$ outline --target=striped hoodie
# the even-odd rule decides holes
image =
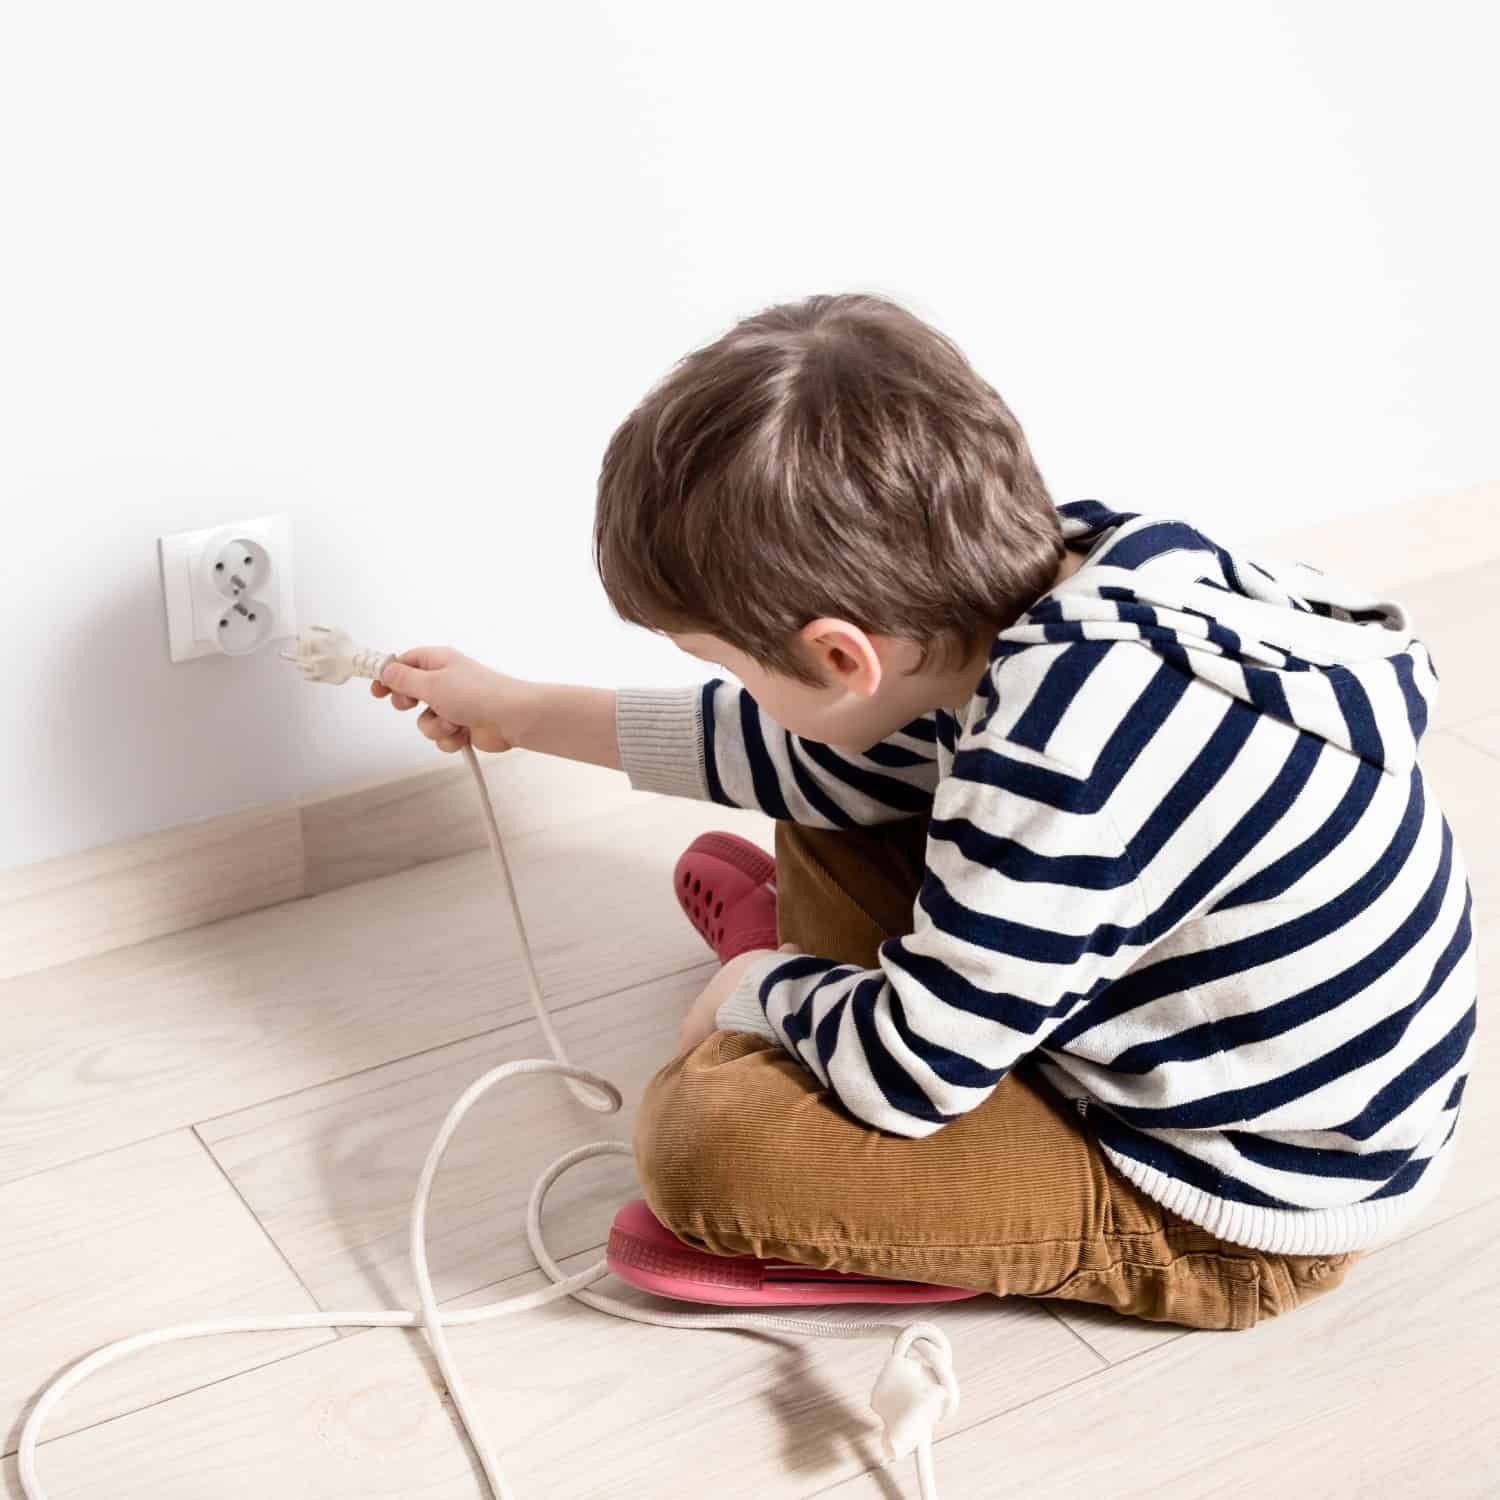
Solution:
[[[925,1137],[983,1102],[1016,1063],[1030,1055],[1125,1176],[1176,1213],[1229,1241],[1280,1253],[1327,1254],[1379,1244],[1423,1210],[1446,1174],[1469,1066],[1477,994],[1466,870],[1416,753],[1437,690],[1433,665],[1404,610],[1301,565],[1249,559],[1178,520],[1124,514],[1087,500],[1059,508],[1065,539],[1085,563],[992,642],[988,671],[961,712],[935,710],[858,754],[790,734],[730,680],[677,690],[621,689],[616,720],[622,761],[634,787],[701,798],[827,829],[930,814],[925,872],[908,933],[884,941],[874,970],[802,954],[756,959],[718,1013],[720,1028],[755,1032],[787,1049],[863,1123],[902,1136]]]

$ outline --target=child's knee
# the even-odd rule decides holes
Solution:
[[[691,1124],[685,1107],[693,1103],[693,1091],[683,1085],[682,1074],[688,1055],[674,1058],[651,1078],[644,1089],[633,1127],[632,1142],[635,1164],[644,1199],[662,1222],[670,1225],[666,1206],[676,1201],[691,1174]]]
[[[645,1201],[664,1225],[679,1235],[728,1209],[754,1184],[765,1180],[769,1147],[764,1112],[747,1107],[744,1070],[727,1066],[755,1051],[766,1050],[762,1040],[737,1033],[715,1032],[695,1049],[663,1066],[646,1085],[636,1117],[632,1140],[636,1168]]]

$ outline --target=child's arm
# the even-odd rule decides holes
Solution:
[[[536,699],[533,714],[519,743],[527,749],[619,770],[623,769],[616,731],[616,693],[611,689],[565,684],[531,684]]]
[[[744,690],[719,678],[701,686],[673,689],[620,689],[529,682],[499,673],[448,647],[421,647],[407,652],[388,666],[371,690],[405,711],[420,702],[430,705],[418,720],[422,733],[450,754],[469,744],[483,751],[504,751],[514,746],[627,771],[633,787],[762,810],[772,816],[828,829],[889,821],[930,811],[937,779],[935,715],[927,715],[860,755],[794,736],[764,714]]]
[[[673,689],[622,688],[616,696],[620,761],[635,788],[760,810],[774,818],[827,829],[875,824],[930,813],[937,778],[935,714],[929,713],[863,753],[845,751],[792,734],[764,713],[745,689],[721,678],[697,686]]]
[[[615,694],[611,690],[585,686],[537,683],[509,677],[447,647],[420,647],[407,652],[388,666],[371,688],[375,697],[390,697],[397,710],[409,710],[422,701],[430,706],[417,720],[422,733],[450,754],[470,743],[477,749],[496,752],[518,747],[622,770],[615,725]]]
[[[857,1118],[888,1133],[927,1137],[984,1101],[1018,1060],[1098,1018],[1090,1003],[1131,966],[1153,937],[1139,878],[1093,782],[1043,756],[977,744],[959,747],[952,773],[937,790],[927,849],[927,870],[916,905],[913,932],[884,942],[873,970],[808,956],[757,958],[745,968],[734,991],[715,1012],[720,1029],[751,1032],[777,1042],[799,1060]]]

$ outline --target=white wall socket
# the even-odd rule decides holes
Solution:
[[[177,662],[214,654],[245,655],[275,640],[296,636],[289,516],[281,514],[158,538],[171,660]]]

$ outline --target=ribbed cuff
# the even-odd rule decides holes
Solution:
[[[779,1043],[781,1038],[769,1021],[759,1000],[759,989],[768,974],[785,960],[778,955],[768,955],[749,964],[742,973],[734,991],[721,1003],[715,1014],[717,1028],[721,1030],[751,1033]]]
[[[701,800],[709,799],[704,768],[700,686],[677,688],[623,688],[616,691],[616,734],[622,765],[633,789]]]

